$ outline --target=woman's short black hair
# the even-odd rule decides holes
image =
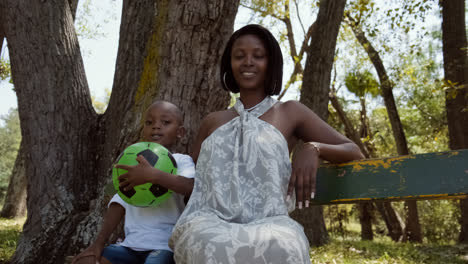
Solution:
[[[235,41],[242,36],[247,35],[256,35],[263,43],[267,52],[268,58],[268,63],[265,84],[265,91],[267,95],[277,95],[281,92],[283,69],[283,59],[281,50],[279,44],[270,31],[262,26],[254,24],[250,24],[234,32],[227,43],[221,59],[220,72],[221,83],[223,88],[234,93],[239,93],[239,88],[233,76],[231,65],[231,55],[232,47]]]

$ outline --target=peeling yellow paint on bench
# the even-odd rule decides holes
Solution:
[[[320,167],[317,174],[317,186],[315,198],[312,202],[316,204],[343,203],[376,200],[434,199],[458,199],[468,197],[468,149],[453,151],[410,155],[397,157],[356,161],[336,165],[326,164]]]

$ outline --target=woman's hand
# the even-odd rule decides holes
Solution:
[[[150,165],[146,159],[140,155],[135,159],[138,161],[138,165],[133,166],[127,165],[115,165],[116,168],[121,169],[127,170],[127,173],[122,174],[118,178],[120,182],[119,186],[125,190],[131,190],[134,186],[139,185],[150,182],[154,183],[154,177],[156,169]]]
[[[309,201],[314,198],[316,183],[316,175],[319,164],[320,154],[319,143],[309,142],[302,145],[298,151],[294,153],[292,164],[292,172],[288,188],[288,196],[291,196],[295,187],[296,193],[296,200],[298,208],[302,209],[304,201],[305,207],[309,207]]]

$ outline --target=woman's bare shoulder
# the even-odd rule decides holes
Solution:
[[[298,101],[296,100],[290,100],[288,101],[282,102],[278,102],[275,107],[281,114],[282,112],[282,116],[286,116],[289,121],[290,122],[295,121],[299,121],[309,117],[309,116],[314,112]]]
[[[201,127],[205,130],[206,136],[210,135],[211,133],[219,127],[228,122],[234,118],[239,115],[232,109],[229,109],[225,110],[213,112],[207,115],[203,120],[201,124]]]

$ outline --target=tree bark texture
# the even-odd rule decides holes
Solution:
[[[345,0],[324,0],[320,2],[320,7],[312,37],[311,44],[308,50],[301,93],[301,102],[312,110],[324,120],[327,120],[328,114],[328,97],[329,93],[332,67],[335,53],[336,41],[343,15]],[[305,210],[296,210],[291,216],[304,226],[306,235],[309,239],[309,243],[313,246],[319,246],[325,244],[329,239],[323,218],[323,208],[320,206],[314,206]]]
[[[398,112],[393,94],[393,84],[389,78],[382,60],[378,52],[367,38],[363,32],[356,23],[350,22],[349,24],[352,29],[354,34],[358,41],[367,53],[377,72],[380,82],[381,93],[386,107],[397,149],[398,155],[408,155],[409,151],[406,138]],[[408,212],[405,225],[405,239],[412,242],[422,242],[422,234],[419,219],[414,217],[418,216],[417,207],[417,203],[414,199],[410,201],[405,201],[405,208],[407,208]]]
[[[449,138],[450,148],[454,150],[464,148],[468,148],[468,71],[467,46],[465,12],[465,0],[456,0],[450,1],[446,0],[440,2],[442,9],[442,29],[443,51],[445,80],[454,84],[446,91],[446,109],[448,122]],[[468,243],[468,201],[464,199],[460,201],[461,211],[461,231],[459,237],[459,242],[464,243]]]
[[[0,214],[0,217],[11,218],[22,217],[26,215],[27,180],[26,176],[25,167],[25,146],[21,142],[12,172],[9,183],[7,191],[4,205]]]
[[[6,0],[1,2],[6,35],[9,45],[12,73],[18,99],[18,106],[24,145],[26,149],[25,167],[28,184],[28,216],[12,263],[63,263],[65,256],[75,254],[88,245],[94,238],[101,222],[102,213],[106,207],[103,188],[111,180],[110,175],[112,164],[120,152],[129,144],[138,140],[141,128],[140,117],[149,104],[158,99],[168,100],[180,106],[184,114],[188,135],[177,147],[176,152],[186,152],[202,117],[207,113],[227,106],[230,96],[221,89],[217,78],[218,61],[227,38],[231,33],[238,2],[217,0],[207,1],[124,1],[113,90],[107,110],[103,115],[97,115],[92,106],[83,64],[73,22],[73,15],[69,0],[34,1]]]

